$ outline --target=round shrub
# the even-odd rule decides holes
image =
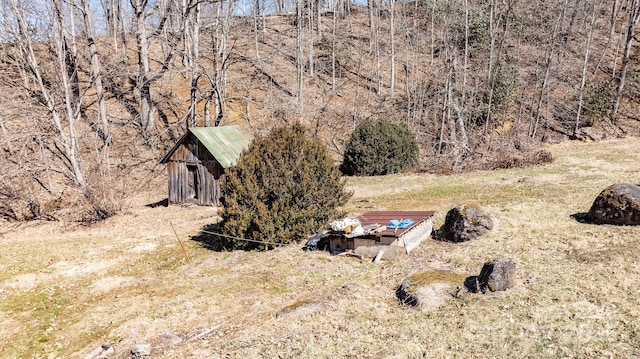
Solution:
[[[308,138],[303,127],[298,124],[292,126],[274,129],[268,136],[256,139],[240,157],[236,166],[229,169],[226,176],[225,194],[223,200],[221,231],[227,236],[252,240],[248,241],[229,238],[219,238],[225,249],[269,249],[279,244],[286,244],[306,238],[326,224],[330,220],[340,215],[337,208],[345,203],[351,195],[345,191],[340,171],[334,164],[326,148],[322,142]]]
[[[405,124],[397,124],[384,120],[366,121],[355,129],[345,150],[341,169],[344,174],[369,176],[382,175],[396,173],[417,164],[418,160],[418,146],[414,135]]]

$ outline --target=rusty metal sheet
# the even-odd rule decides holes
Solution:
[[[403,234],[434,215],[435,211],[369,211],[357,217],[363,226],[374,224],[387,225],[392,220],[414,219],[412,224],[405,228],[397,229],[387,229],[375,234],[383,236],[399,237]]]

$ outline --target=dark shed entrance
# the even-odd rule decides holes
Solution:
[[[182,136],[173,148],[161,159],[160,163],[166,163],[168,174],[168,195],[169,203],[192,203],[200,205],[220,206],[221,190],[224,180],[225,169],[235,165],[242,151],[248,147],[252,138],[242,132],[235,126],[221,126],[219,127],[195,127],[189,128],[186,134]]]

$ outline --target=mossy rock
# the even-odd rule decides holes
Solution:
[[[403,280],[396,290],[396,296],[402,304],[408,305],[423,311],[430,311],[438,309],[444,305],[463,284],[466,276],[449,271],[435,270],[424,272],[416,273]]]
[[[604,190],[598,195],[590,209],[587,216],[588,220],[594,223],[601,224],[628,225],[640,225],[640,186],[635,184],[621,182],[610,186]]]
[[[493,229],[494,223],[493,219],[483,210],[477,204],[461,204],[451,209],[447,214],[443,225],[435,234],[436,239],[449,242],[463,242],[475,239]]]

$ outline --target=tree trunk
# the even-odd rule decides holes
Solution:
[[[3,121],[2,116],[0,116],[0,130],[1,130],[6,143],[6,148],[9,154],[13,154],[13,149],[10,138],[9,137]]]
[[[78,74],[77,60],[74,41],[71,52],[66,37],[64,14],[61,0],[54,0],[55,14],[54,29],[53,33],[56,49],[56,54],[58,58],[58,67],[60,70],[64,93],[65,116],[67,121],[67,125],[68,136],[62,136],[65,132],[65,129],[60,118],[54,119],[59,132],[64,139],[65,154],[68,158],[69,163],[73,174],[72,178],[75,179],[77,184],[84,188],[86,187],[86,181],[80,163],[78,149],[78,137],[76,131],[76,124],[79,120],[81,115],[81,104]]]
[[[296,3],[296,61],[297,83],[297,106],[299,111],[302,112],[303,108],[303,83],[304,79],[303,50],[302,42],[303,26],[303,0],[297,0]]]
[[[432,5],[430,22],[431,44],[431,60],[430,64],[433,65],[435,58],[435,16],[436,4],[436,0],[432,0]]]
[[[50,114],[57,137],[55,142],[61,146],[62,158],[68,170],[65,174],[78,185],[82,188],[86,188],[86,180],[80,164],[77,142],[77,136],[75,130],[76,120],[80,113],[79,108],[74,108],[73,97],[68,75],[67,48],[63,41],[63,26],[61,22],[62,16],[57,12],[62,10],[59,2],[54,3],[53,32],[54,40],[53,49],[57,58],[56,66],[63,81],[63,95],[65,111],[61,114],[55,102],[55,98],[44,82],[31,40],[30,35],[22,10],[18,8],[14,1],[10,1],[10,6],[18,26],[17,41],[19,41],[24,62],[37,87],[38,99]],[[63,114],[68,123],[63,124]],[[25,77],[25,84],[29,82]]]
[[[579,129],[580,119],[583,103],[584,88],[586,83],[588,65],[593,35],[597,12],[599,12],[600,6],[596,5],[592,11],[592,15],[589,27],[586,45],[585,44],[585,48],[583,64],[581,80],[579,91],[578,108],[576,113],[576,117],[573,131],[573,135],[575,135]]]
[[[557,39],[560,27],[561,19],[569,0],[565,0],[563,8],[555,22],[547,47],[545,57],[545,71],[542,84],[538,98],[536,109],[536,113],[533,128],[530,134],[530,137],[534,138],[537,133],[542,110],[542,105],[544,98],[544,94],[547,90],[550,74],[551,66]]]
[[[467,79],[468,75],[467,71],[469,66],[469,7],[468,0],[464,0],[465,26],[465,40],[464,47],[463,72],[463,77],[461,93],[462,93],[462,98],[461,102],[463,107],[461,111],[462,116],[467,113],[466,109],[467,105],[466,101],[467,89]],[[461,124],[464,125],[464,123]]]
[[[492,121],[492,105],[495,86],[494,77],[494,69],[496,61],[495,48],[496,36],[495,32],[496,10],[496,5],[495,0],[491,0],[491,6],[489,27],[490,39],[490,49],[488,66],[487,81],[490,87],[489,89],[488,108],[485,121],[484,128],[484,133],[485,135],[490,131],[488,131],[490,124]]]
[[[335,93],[336,91],[336,38],[337,16],[337,12],[335,9],[332,16],[332,37],[331,56],[332,80],[331,84],[332,92]]]
[[[317,0],[316,3],[316,33],[317,39],[321,39],[322,38],[321,17],[322,8],[323,4],[323,0]]]
[[[368,0],[368,6],[370,38],[370,52],[373,56],[373,77],[376,83],[376,94],[381,95],[381,84],[380,63],[379,38],[378,39],[379,31],[379,8],[377,0]]]
[[[116,18],[115,20],[117,25],[116,31],[120,34],[120,44],[123,55],[126,59],[127,55],[127,51],[126,30],[124,23],[123,4],[123,0],[113,0],[116,1]],[[117,53],[117,46],[116,51]]]
[[[312,8],[307,9],[308,21],[307,20],[308,26],[307,36],[308,38],[308,75],[311,80],[314,76],[314,32],[313,28],[314,22],[314,12]],[[313,8],[314,3],[313,1],[309,1],[309,6]]]
[[[215,107],[215,118],[213,121],[213,126],[219,126],[225,114],[226,108],[226,75],[230,50],[227,45],[230,23],[233,13],[233,6],[224,6],[220,2],[215,5],[215,20],[213,24],[213,30],[211,34],[212,53],[211,72],[207,73],[206,69],[201,68],[202,73],[209,82],[210,87],[205,96],[205,107],[204,118],[205,126],[209,126],[211,122],[211,106]]]
[[[197,110],[197,100],[198,82],[201,75],[199,61],[199,49],[200,27],[201,18],[200,17],[200,5],[199,3],[195,5],[192,15],[190,43],[188,47],[190,49],[189,58],[189,62],[191,69],[190,75],[191,77],[190,102],[189,113],[189,118],[190,126],[195,127],[197,124],[196,118]]]
[[[394,97],[395,93],[395,79],[396,75],[395,42],[395,0],[389,0],[390,4],[390,35],[391,59],[390,78],[391,76],[390,83],[390,87],[391,97]]]
[[[91,60],[91,78],[96,90],[98,106],[98,113],[102,127],[102,128],[99,134],[103,141],[107,145],[111,145],[112,142],[110,124],[107,115],[106,105],[104,97],[104,92],[100,67],[100,61],[94,39],[92,18],[90,13],[88,0],[81,0],[84,24]]]
[[[617,115],[623,90],[624,89],[632,45],[634,38],[636,25],[640,19],[640,7],[639,0],[632,0],[627,9],[629,12],[626,37],[625,46],[622,59],[619,78],[617,82],[616,92],[611,112],[611,118],[612,122],[616,122]]]
[[[148,34],[146,22],[146,10],[147,0],[130,0],[134,13],[134,24],[136,28],[137,55],[138,57],[138,76],[136,82],[141,105],[139,123],[142,130],[142,134],[145,139],[149,138],[155,129],[155,125],[152,114],[152,103],[150,83],[149,49],[148,38]]]

